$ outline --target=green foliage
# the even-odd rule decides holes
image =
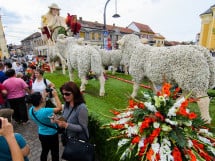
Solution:
[[[183,129],[180,128],[182,127],[175,127],[175,129],[173,129],[170,133],[170,138],[173,138],[170,140],[175,140],[177,145],[182,148],[184,148],[187,142],[186,137],[186,136]]]
[[[215,89],[209,89],[208,92],[207,92],[210,97],[215,97]]]

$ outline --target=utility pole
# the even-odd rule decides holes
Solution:
[[[2,23],[1,18],[1,14],[0,17],[0,48],[2,53],[2,57],[1,58],[7,57],[5,58],[8,58],[9,57],[8,50],[7,46],[4,32]]]

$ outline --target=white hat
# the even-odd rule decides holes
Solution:
[[[62,8],[59,8],[59,6],[57,4],[53,3],[47,8],[53,9],[57,9],[60,10]]]

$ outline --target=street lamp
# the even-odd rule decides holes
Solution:
[[[104,15],[103,13],[104,18],[104,22],[103,31],[104,29],[103,34],[103,48],[107,48],[107,42],[108,32],[106,26],[106,9],[107,5],[110,1],[111,0],[107,0],[105,4],[104,11]],[[117,5],[116,0],[115,1],[116,13],[111,17],[116,18],[120,17],[119,13],[118,15],[117,12],[117,7],[116,3]]]
[[[119,18],[120,16],[121,15],[117,14],[117,0],[115,0],[115,14],[111,17],[115,18]]]

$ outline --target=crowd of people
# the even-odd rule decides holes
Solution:
[[[73,82],[67,82],[62,85],[59,90],[61,93],[65,102],[63,107],[59,98],[59,94],[55,88],[54,83],[44,77],[44,71],[39,68],[34,68],[26,69],[25,72],[16,70],[21,67],[16,68],[11,63],[0,61],[0,93],[1,91],[0,100],[0,158],[4,160],[19,161],[23,160],[28,161],[28,154],[30,153],[30,149],[24,137],[20,134],[14,133],[13,128],[13,124],[20,126],[26,126],[29,122],[29,117],[34,122],[35,122],[38,128],[38,135],[41,145],[41,150],[42,148],[40,159],[42,161],[47,161],[49,150],[51,153],[52,161],[59,161],[60,158],[59,153],[59,145],[58,128],[61,128],[64,134],[68,137],[75,137],[87,141],[89,137],[86,137],[85,132],[88,136],[88,113],[83,96],[80,91],[79,87]],[[55,107],[47,106],[47,99],[51,98]],[[20,155],[23,159],[19,160]],[[13,152],[17,149],[17,153]]]
[[[59,89],[65,103],[62,105],[59,95],[54,84],[43,76],[44,72],[42,69],[42,62],[36,59],[36,61],[28,62],[23,59],[20,60],[11,58],[13,59],[5,59],[0,62],[0,143],[0,160],[17,161],[29,161],[28,157],[30,150],[28,144],[22,135],[14,132],[13,128],[13,124],[17,124],[17,126],[26,126],[29,122],[29,117],[38,126],[38,135],[41,145],[42,152],[41,150],[40,161],[47,161],[49,150],[51,153],[52,161],[59,161],[59,145],[58,128],[63,134],[64,138],[62,141],[63,145],[66,145],[65,138],[74,138],[82,140],[83,142],[88,141],[89,137],[88,126],[88,112],[84,98],[78,86],[73,82],[64,82]],[[61,26],[65,29],[67,25],[64,18],[60,16],[60,7],[56,4],[50,4],[48,13],[47,13],[41,17],[41,30],[44,39],[47,39],[49,45],[51,45],[53,40],[51,36],[57,26]],[[72,21],[72,24],[69,24],[71,31],[75,34],[77,29],[73,31],[74,25],[77,26],[78,23]],[[51,100],[53,107],[48,104],[48,100]]]

